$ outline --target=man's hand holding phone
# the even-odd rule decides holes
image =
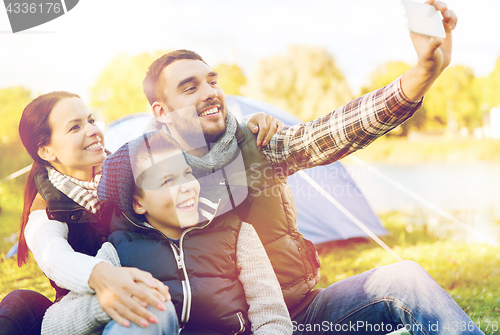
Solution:
[[[442,21],[446,36],[445,38],[439,37],[420,35],[410,31],[411,38],[418,57],[418,64],[403,76],[401,82],[403,91],[410,100],[420,100],[432,84],[442,72],[451,63],[452,43],[452,32],[455,28],[458,20],[457,16],[454,11],[448,9],[446,3],[440,1],[428,0],[426,4],[434,6],[436,10],[440,12],[443,18]]]
[[[447,5],[440,1],[430,0],[425,3],[434,6],[437,11],[441,12],[443,19],[442,21],[445,34],[445,37],[427,36],[413,32],[411,34],[412,41],[417,52],[419,65],[424,69],[438,75],[451,63],[452,40],[452,36],[451,32],[456,26],[458,20],[457,16],[453,11],[448,9]]]

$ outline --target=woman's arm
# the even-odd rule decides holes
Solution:
[[[133,268],[119,268],[104,260],[73,251],[67,240],[68,230],[67,224],[48,219],[45,211],[37,210],[30,214],[29,220],[25,230],[26,241],[42,271],[59,286],[78,294],[96,293],[103,310],[111,316],[116,322],[126,325],[129,320],[137,324],[147,324],[147,320],[155,323],[157,318],[138,302],[130,298],[133,296],[160,310],[164,309],[163,301],[170,299],[167,286],[152,277],[149,273]]]
[[[248,315],[252,325],[252,331],[255,335],[264,334],[292,334],[292,323],[286,306],[283,297],[281,289],[268,257],[262,244],[253,226],[247,223],[243,223],[238,238],[236,254],[238,270],[240,270],[239,279],[243,285],[247,302],[249,306]]]
[[[70,292],[58,302],[52,305],[45,313],[42,324],[41,334],[59,335],[72,334],[76,335],[91,334],[100,334],[104,326],[109,322],[110,318],[101,308],[96,294],[79,294],[75,292]],[[119,258],[113,246],[109,243],[105,243],[97,253],[96,258],[110,262],[115,266],[120,266]]]
[[[26,242],[41,270],[60,287],[67,289],[76,293],[94,293],[89,284],[90,277],[95,266],[100,263],[107,261],[74,251],[67,241],[68,233],[68,228],[66,224],[55,220],[49,220],[44,210],[36,210],[31,213],[25,229]]]

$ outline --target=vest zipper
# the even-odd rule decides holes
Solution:
[[[178,266],[184,298],[183,301],[183,306],[179,328],[182,329],[189,320],[191,310],[192,294],[189,279],[184,261],[183,242],[185,236],[189,231],[202,229],[209,225],[215,217],[215,215],[204,225],[200,227],[191,227],[183,231],[179,240],[179,248],[166,236],[160,231],[156,229],[143,226],[137,224],[123,212],[123,214],[128,221],[136,227],[144,229],[155,230],[161,234],[169,243],[171,247]],[[239,312],[238,316],[244,332],[244,328],[243,318],[241,312]],[[215,213],[220,204],[220,199],[215,209]],[[240,331],[236,333],[237,335]]]
[[[180,320],[180,327],[182,330],[189,320],[191,308],[191,298],[192,294],[191,292],[189,280],[185,265],[184,264],[182,250],[180,250],[172,243],[170,243],[174,256],[176,260],[181,281],[181,284],[183,292],[183,306],[181,315]]]
[[[245,330],[245,322],[242,314],[240,311],[236,314],[240,323],[240,330],[239,330],[233,334],[235,335],[243,333]]]

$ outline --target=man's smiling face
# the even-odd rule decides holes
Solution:
[[[176,111],[183,114],[188,113],[191,117],[193,123],[189,122],[177,122],[177,127],[181,127],[184,129],[178,129],[182,136],[189,136],[192,126],[196,122],[200,122],[203,133],[207,142],[212,143],[216,142],[225,132],[227,111],[225,105],[225,96],[218,83],[218,75],[207,65],[200,60],[183,59],[175,61],[164,68],[161,75],[160,80],[163,84],[163,102],[158,102],[167,114]]]

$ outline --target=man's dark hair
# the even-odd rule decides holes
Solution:
[[[165,67],[177,60],[187,59],[192,60],[199,60],[208,65],[203,59],[202,57],[193,51],[181,49],[166,54],[155,60],[149,67],[145,78],[143,82],[143,90],[151,106],[156,101],[164,101],[164,89],[163,84],[160,78],[162,72]]]

